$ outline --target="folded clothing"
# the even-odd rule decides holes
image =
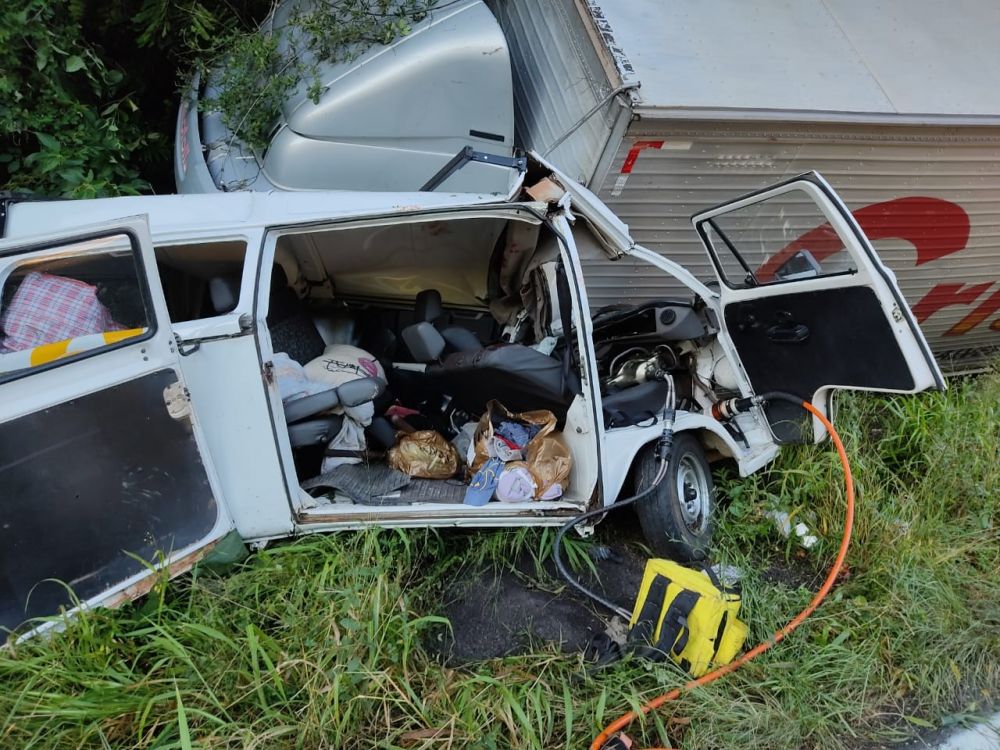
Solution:
[[[504,439],[510,446],[519,450],[523,449],[528,443],[534,437],[539,433],[540,429],[539,425],[518,422],[509,420],[505,420],[495,427],[494,434]]]
[[[498,479],[498,483],[495,492],[497,499],[503,502],[526,502],[534,499],[537,486],[534,478],[524,462],[512,462],[506,464]]]
[[[337,490],[348,496],[356,503],[366,505],[394,505],[402,503],[399,492],[411,482],[410,477],[382,463],[366,464],[339,465],[317,477],[303,482],[301,486],[306,491],[327,488]]]

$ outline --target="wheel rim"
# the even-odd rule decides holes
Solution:
[[[708,521],[710,498],[710,487],[708,474],[704,466],[696,457],[686,454],[680,458],[677,473],[677,494],[684,523],[688,530],[695,534],[699,534],[705,531]]]

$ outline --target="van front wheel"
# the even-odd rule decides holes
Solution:
[[[694,435],[682,433],[675,436],[665,477],[652,493],[638,502],[636,508],[643,532],[653,552],[657,555],[682,562],[704,560],[708,555],[713,529],[713,514],[715,502],[714,487],[710,468],[701,444]],[[652,444],[640,454],[636,479],[636,492],[641,492],[650,486],[657,473],[658,462]]]

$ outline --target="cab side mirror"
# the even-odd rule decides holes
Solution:
[[[776,280],[787,281],[819,277],[823,268],[810,251],[804,249],[798,251],[781,265],[775,272]]]

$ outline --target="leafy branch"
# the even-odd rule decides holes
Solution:
[[[283,105],[294,90],[305,84],[307,97],[316,104],[324,91],[323,65],[352,61],[376,45],[387,45],[410,33],[412,25],[422,20],[438,0],[317,0],[310,3],[296,5],[288,14],[287,21],[276,28],[273,14],[258,30],[233,32],[218,41],[215,53],[203,58],[198,65],[203,75],[211,77],[217,93],[200,103],[204,110],[219,112],[226,127],[241,141],[258,152],[266,149],[275,126],[279,122]]]

